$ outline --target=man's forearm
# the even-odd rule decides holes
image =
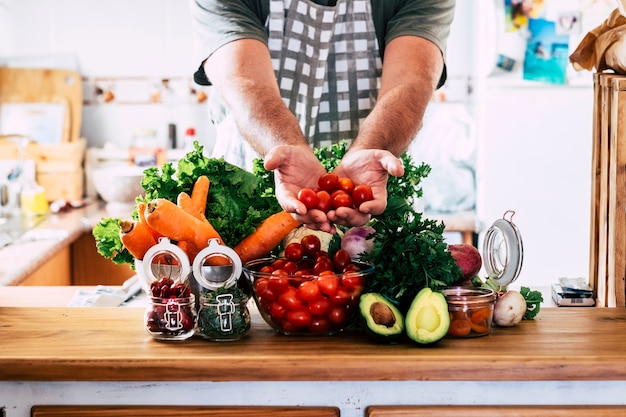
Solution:
[[[205,72],[227,104],[234,117],[241,134],[261,156],[265,156],[270,149],[280,144],[299,145],[307,145],[297,120],[285,105],[280,95],[268,51],[265,45],[255,40],[239,40],[224,46],[205,62]]]
[[[386,58],[383,70],[382,83],[376,106],[362,124],[358,137],[350,149],[385,149],[398,156],[406,150],[421,127],[426,108],[432,97],[443,68],[443,59],[439,50],[434,44],[422,39],[409,37],[393,40],[386,49]]]

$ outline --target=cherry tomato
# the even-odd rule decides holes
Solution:
[[[324,173],[318,180],[318,185],[320,189],[328,192],[332,192],[338,188],[339,178],[336,174],[330,173]]]
[[[329,297],[333,304],[343,306],[349,305],[352,299],[352,295],[350,291],[343,286],[339,286],[335,294]]]
[[[279,294],[278,298],[278,302],[279,302],[285,307],[289,310],[296,310],[304,308],[302,302],[299,297],[297,289],[293,287],[288,287],[286,290]]]
[[[348,265],[352,263],[350,255],[347,251],[343,249],[338,249],[333,258],[333,265],[336,272],[342,272]]]
[[[268,288],[275,294],[280,294],[284,291],[289,287],[289,280],[286,276],[286,274],[278,274],[276,275],[272,275],[268,280]],[[282,270],[277,270],[280,271]]]
[[[333,274],[327,274],[321,273],[317,281],[319,287],[321,292],[327,295],[332,296],[336,294],[338,290],[339,286],[339,281],[337,276]]]
[[[342,324],[346,319],[346,311],[344,307],[337,305],[333,307],[332,307],[328,314],[328,317],[331,322],[337,324]]]
[[[305,301],[310,301],[320,297],[321,294],[320,289],[316,282],[312,281],[304,281],[298,288],[298,293],[301,299]]]
[[[320,250],[321,244],[320,239],[314,234],[304,236],[301,240],[301,244],[304,251],[304,255],[309,257],[314,258],[316,253]]]
[[[320,275],[327,272],[334,273],[333,270],[333,266],[332,261],[328,260],[324,258],[319,258],[316,262],[312,270],[313,275]]]
[[[289,333],[296,333],[302,330],[301,329],[295,326],[288,321],[287,320],[283,320],[280,324],[280,327],[281,325],[283,331]]]
[[[317,192],[317,197],[318,201],[317,206],[316,208],[324,212],[328,212],[332,207],[332,200],[330,195],[326,190],[321,190]]]
[[[361,270],[361,268],[359,268],[359,266],[354,263],[351,263],[347,265],[346,266],[342,272],[345,273],[353,272],[357,272]]]
[[[315,209],[318,203],[316,192],[309,188],[304,188],[299,191],[297,196],[298,200],[302,202],[308,210]]]
[[[353,273],[348,272],[343,275],[341,279],[341,285],[347,289],[352,291],[357,290],[361,290],[364,286],[364,280],[363,276]]]
[[[346,192],[340,189],[338,189],[334,191],[330,194],[331,196],[331,200],[335,198],[336,196],[346,194]]]
[[[326,333],[331,329],[331,323],[329,319],[325,317],[313,317],[310,323],[307,328],[310,332],[319,334]]]
[[[319,316],[326,315],[331,308],[332,304],[329,299],[325,298],[319,298],[308,303],[308,308],[312,315]]]
[[[335,195],[332,199],[332,206],[335,210],[336,209],[340,207],[352,207],[353,205],[352,197],[348,194],[344,192],[343,193],[339,193]]]
[[[269,273],[271,274],[274,270],[275,269],[268,265],[266,265],[259,269],[261,270],[258,271],[265,273]]]
[[[270,306],[269,309],[269,313],[274,320],[278,322],[280,322],[284,318],[287,311],[287,309],[281,304],[277,302],[273,302]]]
[[[283,269],[286,262],[287,262],[286,259],[276,259],[276,260],[272,262],[270,266],[275,270],[279,269]]]
[[[285,257],[288,261],[297,262],[301,261],[304,255],[304,250],[301,243],[293,242],[288,244],[285,248]]]
[[[269,287],[269,282],[266,278],[265,280],[258,280],[255,284],[255,289],[257,294],[259,298],[263,300],[272,301],[277,298],[278,293],[273,291]]]
[[[311,258],[307,257],[298,263],[299,269],[300,271],[307,270],[311,271],[315,264],[315,260]]]
[[[371,188],[367,185],[357,185],[354,189],[352,193],[352,197],[354,205],[358,208],[363,202],[369,201],[373,199],[373,193]]]
[[[338,188],[349,194],[350,196],[355,188],[355,185],[353,181],[349,178],[343,177],[338,179]]]
[[[285,320],[287,321],[297,328],[301,328],[306,327],[311,323],[312,317],[310,313],[307,309],[300,309],[296,310],[288,311],[285,316]]]
[[[290,275],[293,275],[298,269],[298,265],[297,263],[292,261],[287,261],[284,266],[284,270]]]
[[[331,261],[331,259],[330,255],[327,251],[319,250],[315,253],[314,257],[316,261],[321,259],[322,258],[326,259],[330,261]]]

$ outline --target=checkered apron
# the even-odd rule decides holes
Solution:
[[[369,113],[375,104],[379,87],[382,67],[371,10],[370,0],[338,0],[336,5],[331,7],[319,5],[310,0],[270,0],[270,11],[266,27],[269,33],[269,47],[281,94],[286,104],[298,119],[305,136],[314,147],[326,146],[341,140],[351,140],[356,137],[360,123]]]
[[[369,113],[375,104],[380,83],[382,67],[371,11],[370,0],[338,0],[336,6],[321,6],[310,0],[270,0],[270,11],[266,24],[269,35],[268,45],[283,100],[297,118],[304,134],[310,144],[316,147],[327,146],[342,139],[350,141],[356,137],[360,123]],[[253,159],[259,156],[242,136],[236,126],[232,112],[216,125],[216,140],[212,153],[212,157],[222,157],[229,162],[251,171]]]

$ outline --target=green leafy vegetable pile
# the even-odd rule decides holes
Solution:
[[[198,176],[205,175],[210,179],[210,184],[205,216],[222,237],[226,245],[233,247],[252,232],[264,219],[281,210],[275,197],[264,193],[257,176],[227,162],[222,158],[208,158],[203,153],[203,147],[195,141],[194,149],[184,156],[175,167],[173,163],[166,163],[161,168],[152,167],[145,170],[142,185],[145,191],[145,197],[138,197],[137,201],[150,201],[156,198],[164,198],[176,203],[179,192],[190,193]],[[99,253],[115,263],[134,263],[133,257],[123,246],[119,237],[118,219],[104,218],[95,227],[93,233]],[[137,220],[137,212],[132,215]]]

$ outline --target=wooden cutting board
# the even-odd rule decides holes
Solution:
[[[0,67],[0,103],[62,103],[66,108],[63,132],[62,142],[74,142],[79,139],[82,116],[82,101],[83,97],[81,76],[76,71],[55,69],[23,68],[16,68]]]

